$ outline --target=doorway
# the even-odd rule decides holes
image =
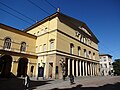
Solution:
[[[53,68],[53,63],[49,63],[49,77],[52,78],[52,74]]]
[[[11,67],[12,61],[12,57],[9,55],[4,55],[0,57],[0,77],[9,77],[10,75]]]
[[[17,76],[19,77],[23,76],[24,78],[27,73],[27,69],[28,59],[26,58],[20,58],[18,63]]]

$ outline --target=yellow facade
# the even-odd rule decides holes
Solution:
[[[30,67],[33,65],[35,69],[34,70],[34,76],[36,75],[35,71],[36,73],[37,60],[37,56],[35,52],[36,38],[36,37],[29,34],[27,34],[23,32],[10,27],[2,24],[0,26],[0,51],[1,57],[5,55],[10,55],[12,58],[11,72],[15,75],[17,75],[17,72],[19,59],[24,57],[28,59],[28,64],[27,68],[28,68],[27,72],[30,76]],[[9,49],[3,49],[4,47],[4,42],[7,37],[8,39],[8,36],[11,40],[11,48]],[[20,52],[21,42],[26,42],[26,51],[24,52]]]
[[[98,42],[99,42],[92,32],[90,30],[85,23],[79,21],[63,14],[56,12],[58,13],[56,13],[33,25],[25,30],[25,32],[12,31],[1,28],[0,35],[0,42],[1,50],[4,44],[4,38],[8,36],[9,37],[13,40],[12,43],[13,43],[10,51],[13,51],[14,53],[19,52],[20,44],[23,41],[27,43],[27,47],[26,52],[21,54],[28,54],[26,55],[29,62],[27,73],[30,75],[30,68],[33,64],[34,66],[34,73],[33,75],[37,77],[38,73],[38,67],[43,67],[44,69],[44,77],[47,78],[62,78],[64,71],[67,77],[69,74],[73,74],[76,76],[92,75],[98,75],[99,71],[98,70],[99,57],[98,52]],[[19,63],[15,62],[12,67],[12,71],[15,75],[17,70],[15,67],[18,67],[18,64]],[[12,55],[13,59],[14,57],[16,62],[21,56],[22,55]],[[87,68],[88,69],[83,70],[84,64]],[[80,48],[79,55],[78,54],[78,47]],[[61,61],[62,60],[65,62],[61,63]],[[24,33],[20,35],[20,32]],[[69,46],[73,44],[73,47]],[[81,72],[80,70],[82,70],[82,74]],[[65,69],[65,70],[62,69],[66,68]],[[64,64],[63,66],[61,65]]]

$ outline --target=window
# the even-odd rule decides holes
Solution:
[[[107,68],[107,64],[104,64],[104,67]]]
[[[93,53],[93,58],[95,61],[95,53]]]
[[[37,33],[38,37],[40,35],[40,31],[38,31]]]
[[[40,45],[40,52],[42,52],[42,45]]]
[[[73,45],[71,42],[70,47],[70,54],[73,54],[74,43]]]
[[[25,52],[26,50],[26,44],[27,43],[23,42],[21,44],[20,50],[21,52]]]
[[[44,44],[43,47],[43,51],[46,51],[46,44]]]
[[[84,51],[84,57],[87,57],[87,52],[85,48]]]
[[[38,46],[36,46],[36,52],[38,52]]]
[[[44,31],[46,33],[48,30],[47,26]]]
[[[10,38],[6,38],[4,42],[4,44],[3,48],[6,49],[10,49],[11,47],[11,39]]]
[[[80,56],[80,51],[81,49],[78,45],[78,56]]]
[[[50,41],[50,50],[54,49],[54,41]]]
[[[89,57],[91,60],[91,51],[89,51]]]

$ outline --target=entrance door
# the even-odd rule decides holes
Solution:
[[[9,55],[5,55],[1,57],[0,58],[0,77],[9,77],[10,75],[11,67],[12,61],[12,57]]]
[[[52,73],[53,69],[53,63],[49,63],[49,77],[53,78],[52,77]]]
[[[27,69],[28,59],[26,58],[20,58],[19,60],[17,72],[17,76],[19,77],[23,76],[24,78],[27,73]]]

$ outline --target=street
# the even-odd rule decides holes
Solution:
[[[120,90],[120,76],[97,76],[95,77],[75,77],[75,81],[74,84],[71,85],[69,79],[70,78],[66,78],[66,80],[65,81],[56,79],[57,80],[48,79],[50,80],[46,79],[48,80],[38,80],[35,78],[31,78],[31,80],[29,90]],[[23,90],[24,88],[23,83],[23,79],[17,78],[13,78],[9,79],[0,79],[0,90]]]
[[[66,81],[61,80],[57,80],[49,82],[49,84],[43,85],[35,88],[34,90],[51,90],[49,89],[54,90],[67,90],[65,89],[70,90],[97,90],[95,89],[100,90],[120,90],[120,76],[103,76],[105,77],[100,76],[98,77],[79,77],[75,78],[75,81],[73,85],[71,85],[68,79],[68,77]]]

